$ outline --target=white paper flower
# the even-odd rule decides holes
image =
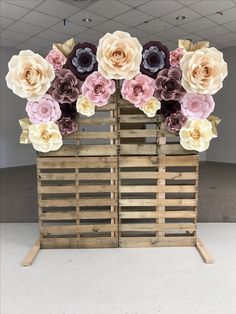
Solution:
[[[148,117],[153,117],[156,115],[157,109],[158,111],[161,107],[161,104],[159,100],[158,100],[154,97],[151,98],[146,102],[144,106],[140,108]]]
[[[95,104],[89,100],[86,96],[82,95],[81,94],[77,100],[76,105],[77,112],[78,112],[83,115],[88,116],[88,117],[93,115],[95,112]]]

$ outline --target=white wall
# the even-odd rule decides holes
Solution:
[[[229,73],[227,77],[224,81],[224,86],[217,94],[213,96],[215,100],[216,105],[215,110],[213,114],[216,115],[222,119],[222,121],[218,127],[218,138],[212,140],[210,147],[206,154],[206,159],[210,161],[222,162],[229,163],[236,163],[236,67],[235,63],[236,51],[236,46],[231,48],[223,49],[224,57],[225,60],[228,64],[228,71]]]
[[[35,164],[35,151],[33,150],[31,145],[25,145],[19,144],[19,137],[21,132],[21,128],[19,126],[18,120],[22,118],[27,117],[25,110],[26,100],[22,99],[17,96],[10,90],[6,87],[5,77],[8,71],[7,64],[13,54],[18,54],[18,51],[11,48],[4,47],[0,47],[0,67],[1,71],[0,76],[0,166],[1,168]]]

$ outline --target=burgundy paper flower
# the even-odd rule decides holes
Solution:
[[[161,115],[162,113],[164,117],[170,116],[171,114],[181,110],[181,106],[180,102],[173,100],[168,101],[162,100],[161,103],[161,108],[159,112]]]
[[[140,70],[142,73],[155,79],[156,78],[159,71],[165,68],[169,68],[170,65],[169,60],[169,51],[167,47],[163,45],[162,45],[160,41],[151,41],[149,42],[143,46],[142,57],[142,61],[140,66]]]
[[[167,117],[165,122],[168,130],[171,132],[178,132],[180,130],[187,120],[187,118],[181,113],[183,112],[177,111],[178,112],[174,113]]]
[[[96,53],[97,49],[95,45],[86,42],[84,43],[80,43],[76,44],[71,53],[69,54],[65,67],[70,69],[79,80],[84,81],[88,75],[97,70],[97,66]]]
[[[81,84],[79,80],[76,77],[69,69],[64,69],[64,68],[57,71],[55,79],[54,79],[48,92],[57,102],[62,103],[71,103],[77,100],[78,97],[81,92]]]
[[[178,100],[178,101],[183,97],[186,92],[184,88],[182,87],[181,82],[181,78],[182,74],[180,69],[172,67],[168,68],[170,69],[164,69],[159,72],[156,79],[156,91],[155,96],[160,100]]]
[[[60,106],[62,114],[61,116],[64,117],[68,117],[72,119],[72,120],[76,118],[77,113],[76,108],[76,102],[72,102],[74,103],[66,103],[60,104]]]
[[[71,134],[77,131],[78,127],[77,123],[69,117],[63,117],[58,121],[57,122],[58,126],[61,133],[64,136]]]

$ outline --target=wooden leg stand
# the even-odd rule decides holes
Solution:
[[[30,266],[34,263],[33,262],[38,254],[40,249],[40,240],[38,239],[34,244],[27,254],[26,255],[23,260],[21,264],[21,266],[26,267],[26,266]]]
[[[213,258],[210,256],[207,250],[199,238],[197,236],[196,243],[196,247],[200,255],[205,263],[209,264],[213,264],[214,262]]]

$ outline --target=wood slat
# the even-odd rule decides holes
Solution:
[[[120,154],[123,155],[156,155],[157,151],[157,147],[156,144],[121,144],[120,147]]]
[[[41,186],[38,190],[39,193],[48,194],[54,194],[59,193],[57,194],[66,193],[76,193],[77,191],[77,187],[75,186]],[[114,192],[118,189],[117,188],[116,186],[104,185],[80,185],[78,193],[90,193],[109,192]]]
[[[114,224],[99,224],[87,225],[83,225],[79,224],[81,225],[70,225],[50,226],[45,226],[41,227],[40,232],[44,235],[42,236],[65,234],[69,235],[78,233],[91,232],[97,233],[98,232],[109,232],[116,231],[118,227]]]
[[[198,178],[198,174],[195,172],[159,172],[151,171],[147,172],[143,171],[136,172],[130,171],[132,172],[120,172],[119,175],[120,179],[160,179],[179,180],[194,180]]]
[[[67,212],[47,213],[42,213],[39,218],[46,221],[49,220],[67,220],[86,219],[112,219],[117,217],[117,213],[116,212],[104,211],[95,211],[90,210],[88,211],[79,211],[78,213],[74,212]]]
[[[119,191],[122,193],[149,193],[153,192],[170,193],[193,193],[197,191],[197,187],[196,186],[182,185],[177,185],[165,186],[159,185],[161,186],[152,185],[154,186],[146,185],[139,185],[141,186],[136,185],[136,186],[131,185],[129,186],[121,186],[119,187]]]
[[[190,246],[195,246],[196,240],[196,238],[192,236],[192,237],[188,236],[190,237],[185,236],[187,237],[121,237],[119,240],[119,246],[122,247],[159,247],[165,246],[170,247],[181,246],[185,247]]]
[[[119,202],[120,206],[195,206],[197,205],[197,201],[194,199],[120,199]]]
[[[158,223],[131,223],[120,224],[119,231],[122,232],[134,231],[147,232],[156,232],[161,230],[174,231],[182,231],[186,232],[188,231],[190,232],[196,230],[196,225],[192,223],[193,224],[189,224],[165,223],[160,224]]]
[[[141,219],[148,218],[194,218],[196,217],[196,212],[194,211],[186,211],[182,210],[176,211],[150,211],[147,210],[143,211],[121,211],[119,214],[120,218],[123,219],[128,219],[143,218]]]

